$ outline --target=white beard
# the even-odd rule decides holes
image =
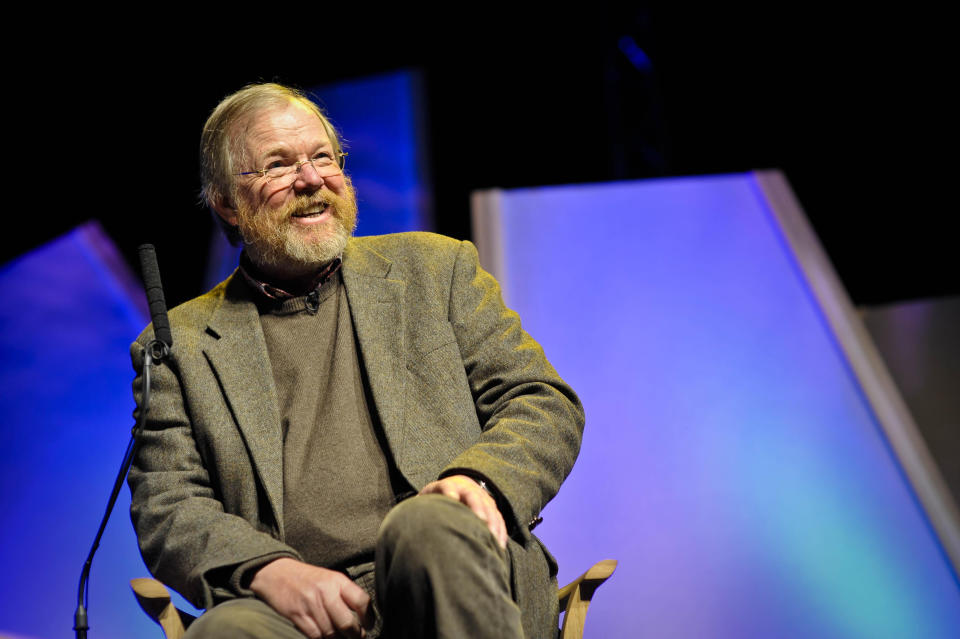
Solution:
[[[308,196],[302,196],[280,209],[270,209],[263,207],[252,209],[241,198],[237,198],[238,227],[245,243],[247,254],[254,263],[265,271],[284,277],[294,277],[314,272],[343,253],[348,239],[356,227],[357,208],[354,191],[347,176],[345,196],[339,196],[327,190],[318,191]],[[292,216],[319,206],[329,206],[330,217],[325,223],[314,225],[300,225],[292,221]]]

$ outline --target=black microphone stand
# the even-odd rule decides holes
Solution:
[[[108,521],[140,443],[140,437],[149,407],[151,380],[151,366],[155,363],[161,363],[169,354],[169,347],[162,341],[153,339],[144,350],[143,383],[142,399],[137,421],[128,444],[103,517],[94,541],[82,569],[78,590],[78,603],[74,618],[74,628],[77,639],[86,639],[88,630],[86,606],[87,602],[87,584],[94,555],[97,550]]]
[[[82,569],[78,589],[78,603],[74,619],[74,628],[77,639],[86,639],[88,629],[87,608],[87,584],[94,555],[98,547],[111,513],[140,444],[140,439],[149,408],[151,381],[151,365],[162,363],[170,354],[172,340],[154,247],[148,244],[138,247],[142,271],[154,330],[155,338],[148,343],[143,354],[143,391],[136,423],[126,450],[103,517],[94,541]]]

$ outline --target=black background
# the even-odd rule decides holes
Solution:
[[[344,7],[257,5],[257,10],[230,8],[218,20],[142,6],[142,17],[90,14],[39,16],[3,46],[7,65],[6,227],[2,259],[9,260],[89,219],[97,219],[133,265],[138,243],[154,242],[171,306],[200,293],[212,220],[197,202],[197,142],[206,116],[221,97],[251,81],[275,80],[305,88],[383,71],[417,68],[423,76],[437,232],[468,239],[470,190],[782,168],[785,172],[855,303],[867,305],[958,293],[952,188],[955,101],[949,88],[956,78],[943,16],[782,7],[759,10],[629,7],[597,2],[567,10],[483,4],[419,13],[405,6],[386,12],[369,5]],[[653,62],[649,73],[635,68],[617,43],[629,36]]]

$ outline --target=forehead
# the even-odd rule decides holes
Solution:
[[[276,152],[311,153],[318,147],[330,143],[326,130],[318,116],[305,106],[293,102],[287,105],[266,108],[254,113],[247,121],[243,131],[244,146],[249,154],[257,158]]]

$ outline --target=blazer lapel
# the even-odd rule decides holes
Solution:
[[[382,256],[351,242],[344,254],[342,276],[363,361],[376,410],[397,467],[403,467],[404,423],[404,387],[406,372],[404,335],[405,311],[402,301],[406,285],[392,263]]]
[[[226,398],[245,440],[256,470],[275,515],[281,538],[283,534],[283,481],[282,436],[276,389],[257,310],[255,304],[238,290],[243,284],[236,272],[227,287],[222,304],[212,315],[208,325],[209,339],[203,350],[220,381]]]

